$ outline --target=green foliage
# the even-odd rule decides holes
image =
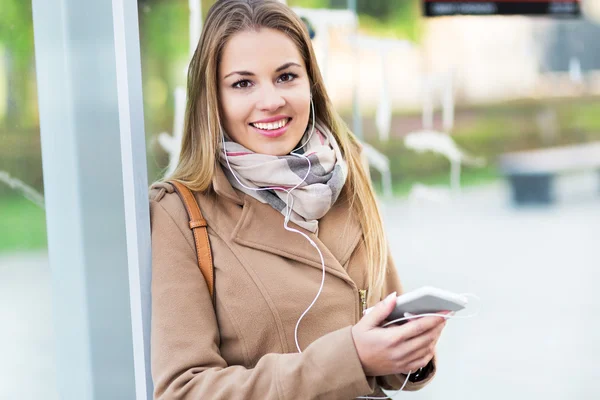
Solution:
[[[147,58],[160,58],[171,61],[181,60],[181,58],[186,56],[188,48],[189,18],[187,2],[169,1],[155,1],[153,2],[148,2],[140,7],[140,37],[143,55]]]
[[[326,8],[330,7],[330,0],[288,0],[287,4],[291,7],[314,8]],[[344,0],[345,3],[346,0]]]
[[[189,10],[187,1],[176,1],[146,0],[139,2],[140,28],[140,41],[142,61],[142,72],[144,96],[144,111],[148,150],[147,158],[149,178],[153,180],[159,176],[161,168],[168,161],[155,140],[158,133],[172,131],[175,104],[174,91],[177,86],[185,86],[186,79],[185,70],[189,55]],[[202,5],[207,6],[205,0]]]
[[[45,212],[40,208],[29,201],[21,197],[0,197],[0,252],[7,251],[18,251],[42,249],[47,247],[45,216]]]
[[[28,67],[33,55],[33,29],[31,1],[15,0],[0,0],[0,43],[9,50],[19,67]]]
[[[419,0],[405,0],[394,2],[385,0],[371,1],[360,1],[358,8],[359,14],[360,28],[364,33],[375,36],[405,39],[418,42],[421,36],[422,28],[422,20],[420,16],[421,12]]]
[[[43,181],[40,138],[39,129],[24,129],[12,130],[4,132],[0,129],[0,171],[4,171],[8,173],[12,176],[24,182],[38,191],[43,193]],[[7,195],[14,193],[13,189],[0,181],[0,198]]]
[[[403,1],[375,0],[359,0],[357,3],[357,7],[359,14],[364,14],[378,19],[382,21],[388,20],[398,10],[403,9],[410,5],[410,1],[405,0]]]
[[[0,96],[8,96],[8,108],[6,117],[2,125],[21,126],[32,126],[37,124],[37,118],[34,85],[35,80],[33,60],[34,46],[31,1],[11,0],[0,0],[0,46],[5,52],[5,59],[0,60],[8,69],[9,76],[7,93],[0,93]]]
[[[586,104],[572,103],[565,107],[560,113],[559,119],[563,122],[563,128],[569,128],[586,132],[591,132],[600,133],[600,101],[597,101]]]
[[[357,0],[357,11],[359,15],[359,22],[360,28],[364,33],[376,36],[411,40],[416,42],[420,39],[422,28],[421,9],[420,0],[401,0],[397,1],[385,0]],[[288,0],[288,5],[293,6],[309,8],[323,8],[346,9],[348,6],[348,0]]]

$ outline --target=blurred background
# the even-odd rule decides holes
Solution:
[[[595,320],[600,304],[595,284],[600,281],[600,255],[596,247],[600,233],[600,3],[588,0],[581,19],[553,19],[546,17],[505,16],[424,18],[420,0],[356,0],[357,19],[347,0],[287,0],[314,30],[314,44],[330,95],[339,112],[366,145],[395,259],[407,291],[428,284],[458,292],[473,292],[481,297],[463,316],[481,309],[475,318],[452,320],[440,345],[439,377],[422,393],[398,395],[419,399],[598,399],[600,323]],[[0,399],[56,399],[50,275],[47,259],[43,185],[31,7],[30,1],[0,0],[0,327]],[[158,180],[173,162],[181,118],[187,64],[190,54],[190,25],[198,24],[214,1],[205,0],[190,20],[190,3],[186,0],[138,0],[149,180]]]

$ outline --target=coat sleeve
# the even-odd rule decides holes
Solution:
[[[384,291],[382,294],[382,299],[389,294],[396,291],[398,295],[403,293],[402,285],[398,275],[397,269],[390,252],[388,251],[388,268],[384,287]],[[389,390],[397,390],[401,388],[406,379],[406,375],[402,374],[383,376],[376,378],[377,384],[384,389]],[[434,356],[433,365],[433,370],[424,380],[414,383],[408,381],[403,391],[416,391],[421,389],[433,380],[437,368],[435,358]]]
[[[354,345],[350,327],[331,332],[311,344],[300,354],[270,354],[263,356],[253,368],[227,364],[220,353],[219,346],[220,337],[216,317],[206,283],[199,270],[194,249],[170,213],[158,201],[151,201],[152,245],[152,302],[151,359],[155,399],[247,399],[349,399],[373,392],[364,373]]]

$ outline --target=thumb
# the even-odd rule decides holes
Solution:
[[[385,320],[394,309],[396,304],[396,292],[394,292],[378,303],[369,313],[364,316],[361,322],[365,324],[370,327],[379,327]]]

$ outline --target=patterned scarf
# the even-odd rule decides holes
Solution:
[[[306,159],[290,154],[283,156],[276,156],[254,153],[243,146],[226,138],[225,148],[221,150],[220,164],[233,187],[271,206],[285,216],[287,212],[288,190],[298,185],[290,194],[291,211],[290,220],[300,226],[316,234],[318,227],[318,220],[326,214],[336,201],[345,183],[348,174],[347,165],[343,158],[339,147],[332,133],[317,121],[314,133],[310,136],[312,124],[310,124],[301,141],[303,147],[293,153],[305,155],[310,161],[310,172]],[[256,189],[272,188],[267,190],[252,190],[245,187]],[[235,172],[235,178],[229,168],[230,168]],[[229,163],[225,158],[225,150]]]

